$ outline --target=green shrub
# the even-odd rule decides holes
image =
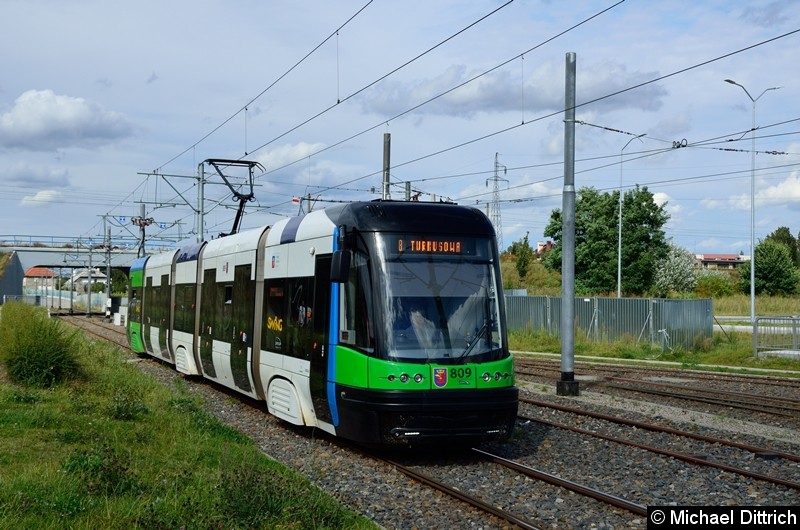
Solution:
[[[722,271],[702,270],[698,274],[694,293],[701,298],[714,298],[728,296],[732,295],[738,290],[734,279],[729,274]]]
[[[78,351],[77,337],[79,330],[70,331],[58,321],[50,319],[44,309],[17,302],[3,304],[3,309],[0,315],[0,361],[4,364],[9,377],[13,382],[21,385],[48,388],[59,384],[80,374],[80,366],[77,359]]]

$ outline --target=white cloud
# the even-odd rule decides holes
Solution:
[[[45,151],[71,147],[89,147],[95,145],[108,143],[131,134],[132,126],[121,113],[106,110],[100,105],[85,99],[56,94],[50,90],[28,90],[16,99],[12,108],[0,116],[0,149],[21,149],[35,151]]]
[[[258,161],[269,171],[300,161],[317,152],[325,148],[325,144],[300,142],[296,144],[288,144],[273,149],[258,157]]]
[[[666,210],[671,218],[676,218],[684,212],[684,209],[680,204],[670,203],[671,197],[667,193],[661,192],[654,192],[653,195],[653,200],[658,206],[662,206],[666,205]]]
[[[384,82],[362,99],[365,111],[388,115],[396,114],[424,103],[416,112],[425,114],[470,117],[479,112],[537,112],[556,111],[562,108],[564,100],[563,67],[553,62],[543,62],[525,79],[524,86],[514,67],[488,72],[468,69],[465,65],[450,65],[437,76],[412,82]],[[624,92],[610,98],[604,97],[658,76],[657,72],[629,72],[625,66],[618,63],[605,62],[584,67],[576,82],[576,91],[580,96],[577,104],[595,99],[593,106],[606,110],[635,108],[650,111],[659,110],[666,92],[660,85],[646,85],[634,91]]]
[[[60,198],[62,194],[58,191],[54,190],[46,190],[38,192],[32,196],[25,196],[21,202],[21,206],[26,207],[38,207],[47,206],[51,203],[57,202]]]
[[[784,205],[792,209],[800,209],[800,178],[796,170],[785,180],[775,185],[764,188],[756,191],[756,203],[760,206],[767,206]]]
[[[786,206],[792,209],[800,209],[800,177],[797,171],[790,174],[786,179],[773,186],[757,188],[756,193],[756,207],[777,206]],[[709,209],[720,209],[751,210],[750,193],[743,193],[731,196],[724,200],[714,199],[707,199],[700,202],[702,206]]]
[[[700,204],[703,208],[713,210],[720,209],[724,209],[726,204],[725,201],[722,201],[714,199],[704,199],[700,201]]]

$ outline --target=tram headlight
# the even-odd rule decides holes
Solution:
[[[490,373],[489,372],[485,372],[482,376],[482,378],[484,382],[488,382],[490,381],[492,377]]]
[[[415,382],[419,384],[420,383],[423,381],[424,377],[423,378],[422,374],[417,373],[419,374],[415,374],[414,379]]]
[[[388,381],[392,382],[397,378],[393,375],[390,375],[387,377]]]
[[[499,381],[500,380],[502,376],[501,376],[500,372],[496,372],[494,376],[495,381]]]
[[[400,379],[401,383],[407,383],[409,380],[409,375],[404,373],[400,375]]]

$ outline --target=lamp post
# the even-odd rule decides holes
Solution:
[[[755,141],[756,119],[756,103],[767,91],[780,89],[782,87],[772,87],[765,89],[758,97],[753,98],[747,89],[742,85],[730,79],[724,79],[725,82],[738,86],[744,91],[752,103],[751,153],[751,192],[750,196],[751,208],[750,247],[751,252],[750,265],[750,312],[751,324],[755,327],[755,238],[754,234],[755,230],[755,164],[756,148]]]
[[[620,152],[620,178],[619,199],[618,222],[618,249],[617,272],[617,298],[621,298],[621,263],[622,241],[622,198],[623,194],[622,190],[623,160],[623,150],[635,139],[641,139],[641,137],[646,136],[646,133],[635,136],[630,139],[623,147]]]

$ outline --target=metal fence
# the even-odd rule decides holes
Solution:
[[[770,317],[756,317],[754,329],[754,347],[757,355],[783,356],[797,358],[800,354],[800,316],[772,316]]]
[[[67,310],[72,309],[76,311],[86,311],[89,300],[87,294],[70,293],[69,291],[50,290],[45,294],[3,295],[0,304],[13,301],[20,301],[32,305],[45,307],[53,309],[62,309]],[[101,313],[105,311],[107,297],[105,293],[92,293],[91,298],[91,310],[95,313]]]
[[[591,342],[613,342],[621,340],[631,340],[637,343],[647,342],[666,350],[678,347],[687,350],[693,350],[703,341],[713,336],[713,312],[711,299],[687,300],[659,299],[605,298],[575,298],[575,336],[581,335]],[[537,296],[506,296],[507,324],[510,331],[540,331],[553,335],[560,336],[561,297]]]

